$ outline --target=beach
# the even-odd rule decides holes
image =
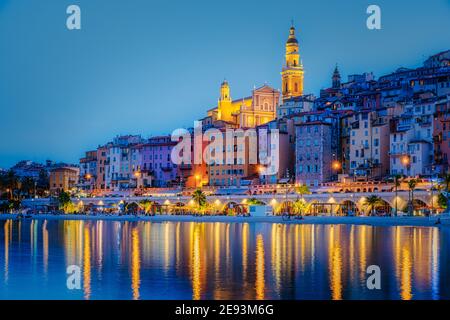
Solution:
[[[30,219],[43,220],[93,220],[116,221],[123,221],[136,222],[140,221],[159,222],[201,222],[242,223],[272,223],[295,224],[348,224],[359,225],[382,226],[421,226],[425,227],[434,226],[450,226],[450,221],[447,219],[442,219],[442,224],[436,224],[436,218],[420,217],[371,217],[363,216],[353,217],[331,216],[307,216],[300,219],[293,217],[289,219],[284,219],[280,216],[252,216],[248,217],[234,216],[204,216],[182,215],[165,215],[145,216],[123,215],[84,215],[66,214],[62,215],[46,214],[35,214],[27,217],[23,216],[21,219],[26,220]],[[17,214],[0,214],[0,220],[15,219],[20,219]]]

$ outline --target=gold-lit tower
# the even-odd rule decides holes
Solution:
[[[236,108],[233,108],[232,101],[230,93],[230,88],[228,83],[225,79],[221,84],[220,93],[220,97],[218,103],[218,119],[226,121],[232,121],[233,119],[232,113],[234,112]]]
[[[291,98],[301,96],[303,93],[303,66],[300,59],[299,48],[298,42],[295,36],[295,29],[293,25],[290,29],[289,37],[286,43],[285,64],[282,69],[282,95],[283,101]]]

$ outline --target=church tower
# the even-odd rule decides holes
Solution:
[[[332,78],[332,88],[339,89],[341,85],[341,78],[340,73],[338,69],[338,66],[336,65]]]
[[[303,95],[303,66],[300,60],[299,47],[298,42],[295,36],[295,29],[293,25],[290,30],[288,39],[286,43],[285,64],[282,69],[281,76],[282,74],[282,95],[283,101],[293,97],[297,97]]]
[[[227,81],[225,80],[224,80],[221,85],[220,92],[220,97],[218,103],[218,119],[221,120],[227,121],[231,121],[233,120],[232,115],[233,110],[232,109],[232,100],[230,94],[230,87]]]

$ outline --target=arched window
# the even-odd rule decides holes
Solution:
[[[294,86],[295,88],[295,92],[298,92],[298,85],[296,82]]]
[[[288,91],[288,84],[286,81],[285,88],[285,93],[289,92]]]

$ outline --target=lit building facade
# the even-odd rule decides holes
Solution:
[[[389,173],[389,147],[390,129],[386,118],[380,116],[374,111],[366,110],[354,114],[354,120],[351,124],[350,137],[350,150],[349,154],[350,170],[350,174],[355,177],[361,177],[366,179],[373,178],[380,178]]]
[[[300,123],[296,125],[296,161],[295,165],[296,173],[296,183],[301,184],[305,184],[312,187],[316,187],[320,184],[324,182],[330,181],[335,173],[333,173],[332,163],[336,160],[337,154],[337,142],[335,129],[336,125],[333,125],[333,122],[318,118],[310,121]]]
[[[300,57],[298,40],[296,38],[295,33],[295,29],[292,25],[289,32],[289,36],[285,46],[285,63],[282,69],[281,75],[282,77],[282,95],[283,101],[295,97],[299,97],[303,95],[303,74],[304,72],[302,63]]]
[[[92,151],[87,151],[84,157],[80,159],[80,174],[79,183],[80,189],[87,191],[92,191],[96,188],[97,168],[97,149]]]
[[[238,127],[252,128],[270,121],[276,118],[276,113],[279,102],[279,92],[267,85],[262,86],[253,90],[251,96],[237,99],[234,100],[231,98],[230,87],[227,81],[225,81],[221,85],[220,96],[217,107],[208,110],[207,116],[210,118],[211,123],[219,121],[223,121],[230,124],[234,124]]]
[[[139,171],[141,172],[142,187],[166,187],[175,183],[179,176],[178,166],[171,161],[171,153],[173,148],[177,143],[171,141],[171,136],[159,136],[150,138],[147,143],[143,144],[141,148],[140,165]]]
[[[449,172],[450,149],[450,96],[446,96],[441,99],[436,105],[436,112],[433,125],[434,133],[433,131],[434,153],[435,167],[433,171],[437,173]]]
[[[50,194],[57,195],[63,191],[67,192],[77,187],[79,175],[79,168],[75,167],[58,167],[50,170],[49,180],[50,188]]]

